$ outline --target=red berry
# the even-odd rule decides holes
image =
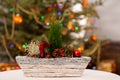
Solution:
[[[46,58],[50,58],[50,55],[48,54],[47,53]]]
[[[61,56],[64,57],[65,57],[64,53],[62,53]]]
[[[73,56],[76,57],[81,57],[81,51],[76,49],[73,51]]]

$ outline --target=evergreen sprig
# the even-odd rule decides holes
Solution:
[[[51,21],[50,27],[50,31],[48,39],[50,44],[52,44],[50,48],[49,49],[50,53],[54,51],[53,50],[57,48],[61,48],[62,46],[62,40],[61,27],[59,26],[60,22],[61,21]]]

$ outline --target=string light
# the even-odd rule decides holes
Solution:
[[[22,50],[22,46],[21,45],[17,43],[16,45],[19,50]]]
[[[20,46],[17,47],[19,48],[17,49],[22,50],[22,47]]]
[[[73,14],[72,12],[70,15],[70,18],[74,18],[75,16],[74,12]]]
[[[54,2],[53,7],[56,7],[58,5],[55,3]]]
[[[60,12],[58,12],[58,16],[59,16],[63,13]]]
[[[61,4],[59,4],[59,8],[62,9],[63,7],[63,5]]]
[[[78,26],[75,26],[75,30],[78,31],[79,30]]]
[[[23,44],[22,47],[25,48],[26,48],[26,44]]]
[[[80,46],[78,49],[78,50],[83,51],[84,51],[84,46]]]
[[[47,22],[46,25],[49,26],[50,24],[51,23]]]
[[[64,24],[60,23],[59,26],[62,27],[63,25]]]
[[[53,10],[51,9],[53,8],[49,7],[48,6],[47,11],[51,12]]]
[[[97,35],[93,34],[91,37],[91,40],[96,41],[97,41],[98,38]]]
[[[14,48],[14,44],[11,43],[10,46],[11,49]]]
[[[69,21],[67,27],[68,25],[68,29],[71,29],[72,27],[72,23],[73,25],[72,21]]]
[[[88,1],[87,0],[83,0],[83,5],[84,7],[88,7]]]
[[[74,27],[71,27],[71,30],[74,31],[75,30]]]
[[[45,16],[42,15],[41,18],[43,21],[45,18]]]
[[[13,12],[13,9],[12,6],[9,10],[9,12]]]
[[[81,11],[82,11],[82,4],[78,3],[74,5],[71,9],[72,12],[77,13]]]

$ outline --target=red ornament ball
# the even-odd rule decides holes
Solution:
[[[77,49],[76,48],[73,52],[73,56],[76,57],[81,57],[81,51]]]

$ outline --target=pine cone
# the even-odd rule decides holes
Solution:
[[[64,57],[65,56],[64,53],[64,49],[62,48],[58,48],[56,49],[52,52],[52,56],[55,57]]]

